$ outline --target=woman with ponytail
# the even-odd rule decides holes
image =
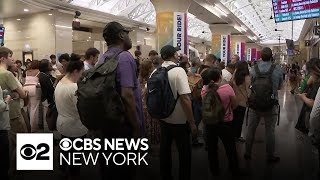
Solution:
[[[57,128],[58,132],[62,135],[62,138],[68,138],[72,140],[72,141],[77,138],[84,138],[86,135],[88,130],[82,123],[76,106],[77,102],[76,92],[77,90],[77,82],[81,76],[81,75],[84,70],[84,63],[80,59],[80,55],[72,54],[69,62],[65,68],[65,76],[60,80],[55,89],[55,101],[58,112],[57,124]],[[68,177],[69,180],[80,179],[80,166],[69,165],[68,168],[66,163],[64,163],[60,166],[60,170],[64,171]],[[66,150],[61,152],[67,157],[68,153]],[[74,152],[74,149],[69,150]]]
[[[207,93],[217,93],[220,102],[215,102],[212,108],[212,112],[217,112],[216,108],[220,109],[221,104],[223,107],[223,112],[221,120],[210,120],[217,123],[205,123],[207,143],[208,147],[209,168],[211,172],[214,176],[219,176],[220,174],[218,152],[218,138],[220,138],[224,145],[229,162],[229,167],[233,175],[238,176],[242,174],[239,170],[238,160],[234,137],[232,130],[233,109],[237,107],[235,92],[229,84],[222,84],[222,73],[220,68],[213,68],[208,70],[207,77],[210,83],[205,85],[202,92],[203,102],[207,102],[205,98],[206,98]],[[203,113],[208,113],[204,111],[206,105],[203,104]]]

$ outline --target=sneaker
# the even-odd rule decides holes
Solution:
[[[247,160],[251,160],[251,156],[246,154],[244,154],[244,159]]]
[[[269,163],[276,163],[280,161],[280,157],[272,156],[270,157],[268,157],[267,160]]]

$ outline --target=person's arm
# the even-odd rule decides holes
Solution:
[[[186,114],[187,120],[190,123],[188,124],[193,124],[195,123],[193,115],[192,104],[190,98],[188,94],[183,94],[185,95],[180,95],[180,101],[185,114]]]
[[[231,103],[232,109],[236,109],[238,105],[238,103],[236,97],[237,96],[233,96],[229,99],[231,99]]]
[[[178,68],[179,72],[176,78],[176,83],[177,89],[179,96],[180,101],[185,114],[193,135],[196,135],[197,131],[197,128],[195,124],[193,113],[191,100],[189,96],[189,95],[191,92],[188,82],[188,78],[185,72],[182,68]]]
[[[308,107],[312,108],[314,104],[314,100],[307,97],[306,94],[307,93],[301,93],[303,94],[298,94],[298,95],[301,99]]]
[[[4,111],[8,110],[8,104],[11,99],[11,96],[8,95],[4,100],[3,97],[3,93],[1,87],[0,88],[0,112],[4,112]]]
[[[139,137],[140,128],[139,123],[137,117],[137,115],[135,105],[135,99],[133,93],[133,89],[131,88],[121,88],[121,96],[123,100],[126,107],[127,113],[127,117],[129,120],[129,122],[133,128],[134,137]]]
[[[11,91],[15,91],[17,94],[18,92],[18,94],[21,99],[25,99],[27,96],[27,92],[23,90],[22,86],[21,86],[19,81],[12,75],[14,74],[9,73],[7,77],[7,79],[6,83],[8,87],[9,87]]]
[[[124,53],[119,54],[118,58],[117,79],[121,88],[121,96],[124,102],[127,112],[127,117],[131,126],[132,126],[133,130],[133,135],[135,138],[139,137],[140,133],[140,121],[138,118],[136,108],[136,104],[133,89],[135,87],[136,75],[136,67],[135,61],[131,54],[127,52],[122,52]]]

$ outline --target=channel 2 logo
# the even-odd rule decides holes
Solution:
[[[17,170],[53,170],[53,134],[49,133],[34,133],[30,134],[26,133],[18,133],[17,136]]]

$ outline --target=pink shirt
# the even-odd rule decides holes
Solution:
[[[235,97],[235,93],[232,87],[228,84],[223,84],[225,85],[221,85],[217,91],[221,99],[223,105],[226,111],[226,113],[224,119],[225,122],[229,122],[233,120],[233,114],[231,98],[234,97]],[[207,86],[203,86],[201,93],[202,98],[204,96],[206,92]]]

